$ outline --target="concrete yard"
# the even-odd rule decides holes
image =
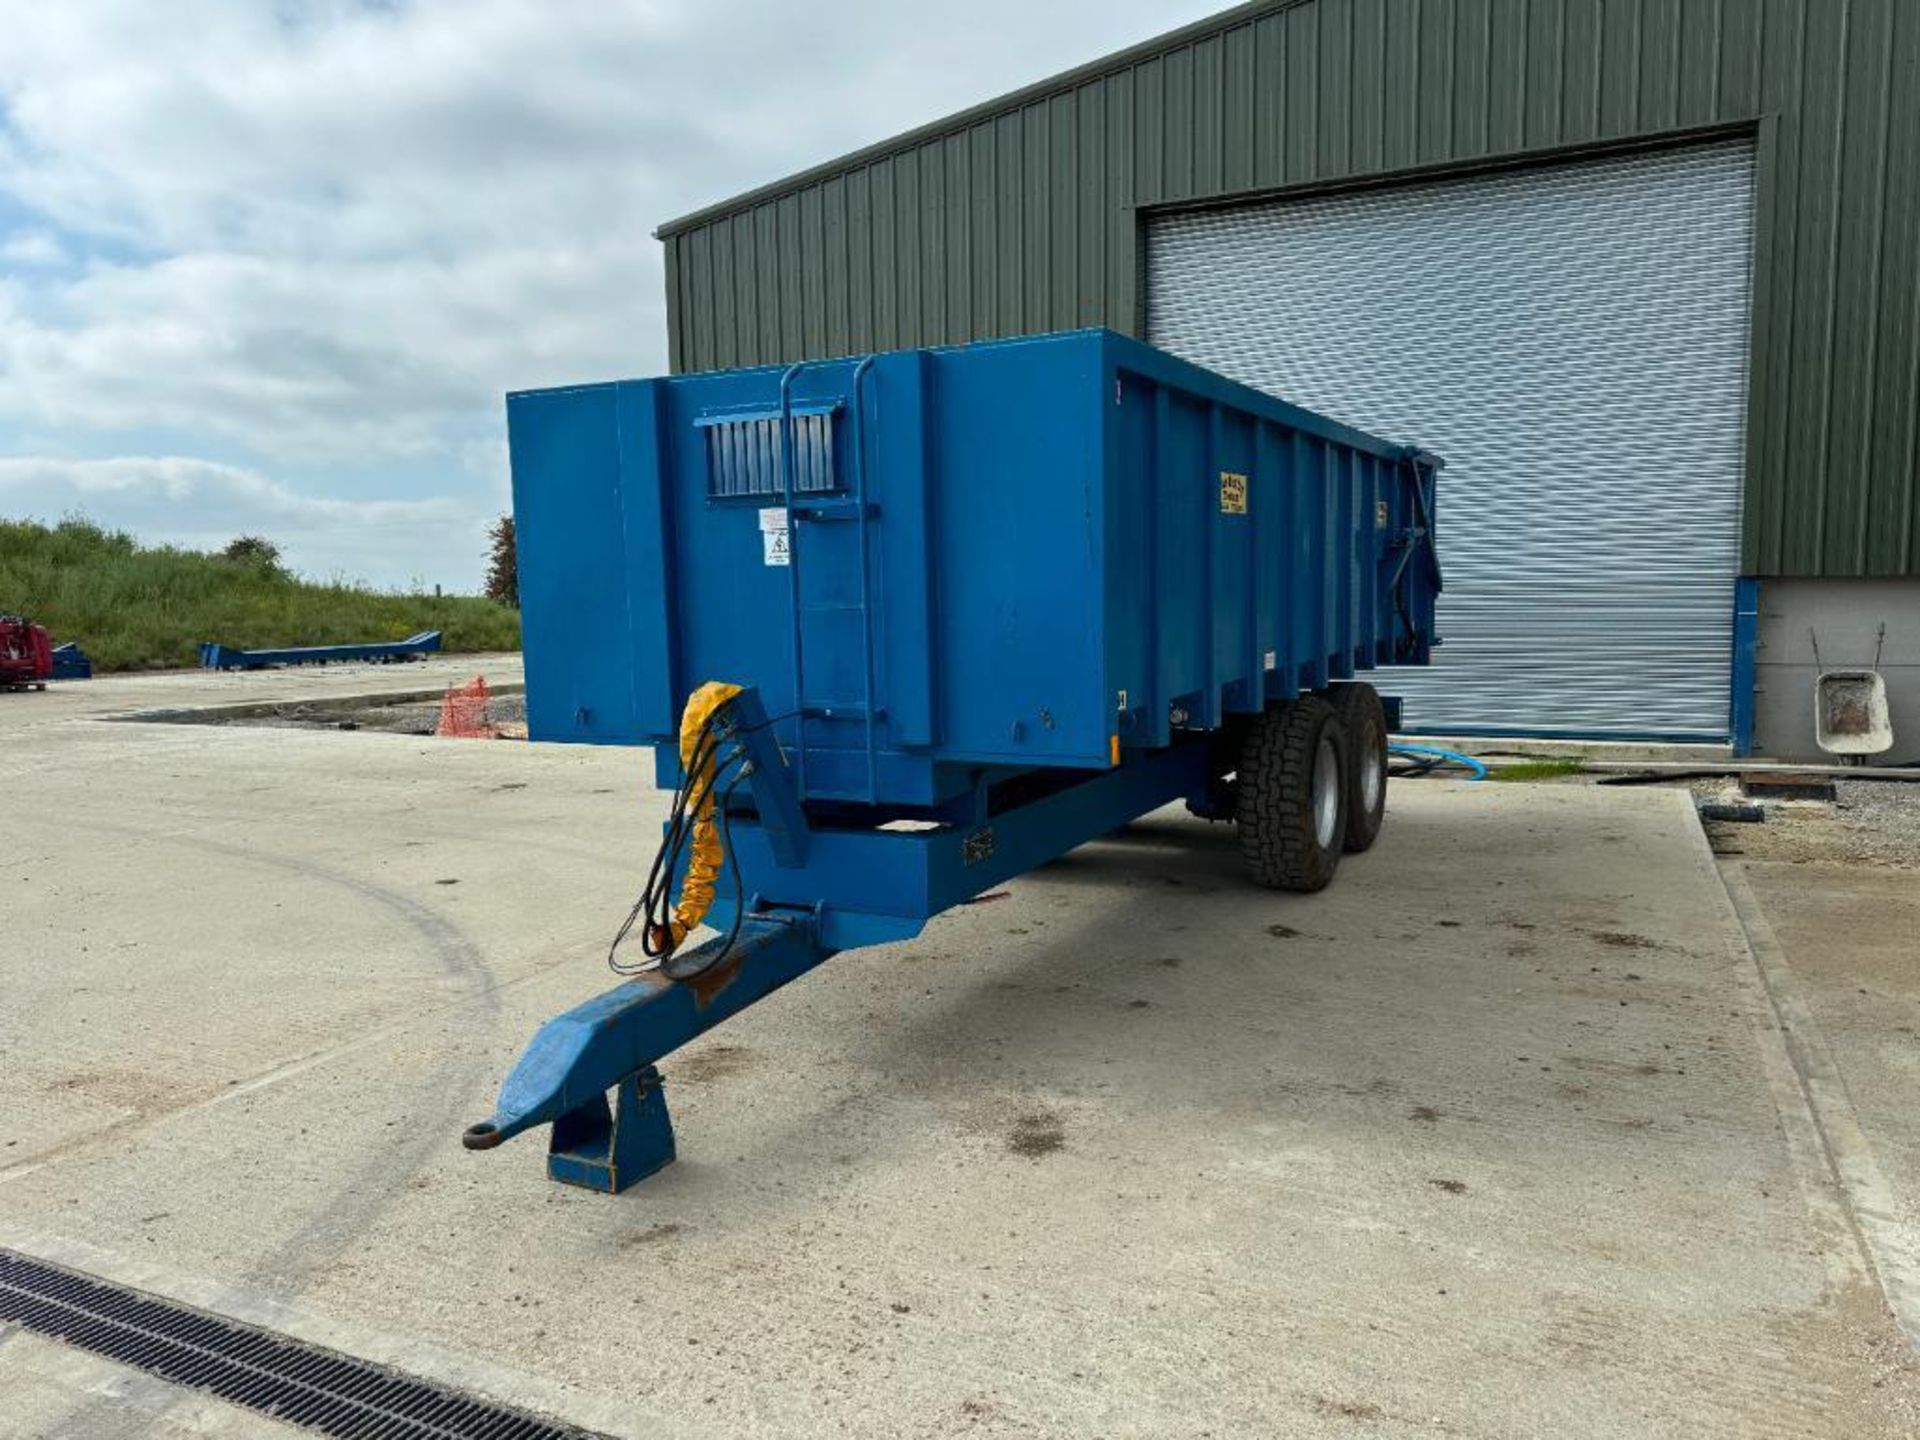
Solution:
[[[1681,790],[1421,782],[1396,785],[1384,839],[1318,898],[1275,896],[1242,882],[1231,831],[1167,811],[936,922],[914,943],[844,956],[665,1063],[682,1160],[619,1199],[549,1184],[542,1133],[478,1155],[458,1143],[540,1020],[606,987],[605,942],[639,887],[666,804],[635,751],[100,719],[128,711],[436,687],[477,672],[517,681],[517,661],[444,659],[423,666],[113,679],[0,698],[8,776],[0,836],[0,1244],[621,1436],[1910,1436],[1920,1429],[1920,1376],[1881,1286],[1899,1290],[1920,1224],[1913,1107],[1911,933],[1880,932],[1866,979],[1821,949],[1833,932],[1797,875],[1757,866],[1731,897]],[[0,1435],[294,1435],[274,1422],[28,1334],[0,1328]],[[1822,1021],[1816,1050],[1780,1028],[1803,1007]],[[1769,933],[1756,959],[1735,900]]]

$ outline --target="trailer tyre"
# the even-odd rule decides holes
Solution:
[[[1384,821],[1388,775],[1387,727],[1384,708],[1374,687],[1361,681],[1334,687],[1330,699],[1346,733],[1349,750],[1345,850],[1351,854],[1369,850],[1379,834]]]
[[[1265,711],[1248,726],[1237,774],[1236,817],[1243,860],[1253,881],[1265,887],[1301,893],[1317,892],[1330,884],[1341,856],[1347,823],[1348,751],[1346,734],[1336,710],[1318,698],[1303,697]]]

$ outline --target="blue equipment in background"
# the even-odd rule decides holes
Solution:
[[[349,661],[391,662],[423,658],[442,649],[442,631],[418,632],[404,641],[246,650],[211,642],[202,643],[201,660],[203,668],[226,670],[262,668],[283,665],[314,664]]]
[[[93,674],[92,662],[76,642],[68,642],[51,649],[53,669],[49,678],[57,680],[91,679]]]
[[[654,746],[659,783],[679,790],[642,937],[661,963],[544,1027],[504,1086],[494,1117],[464,1137],[477,1150],[547,1122],[554,1178],[617,1191],[674,1158],[656,1060],[842,948],[910,939],[935,915],[1148,812],[1181,800],[1210,818],[1237,817],[1255,876],[1286,888],[1318,889],[1341,850],[1365,848],[1384,801],[1387,706],[1353,676],[1378,666],[1428,662],[1440,573],[1433,543],[1437,457],[1341,425],[1105,330],[751,370],[518,393],[508,400],[530,739]],[[678,952],[652,899],[688,887],[684,843],[703,804],[718,817],[721,938]],[[745,687],[683,737],[683,705],[706,680]]]

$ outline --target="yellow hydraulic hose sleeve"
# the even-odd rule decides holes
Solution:
[[[705,916],[713,901],[715,883],[725,856],[714,817],[715,798],[709,785],[715,770],[715,756],[710,748],[696,771],[692,769],[700,741],[714,712],[741,692],[742,686],[709,680],[691,695],[683,712],[680,733],[680,751],[688,793],[702,796],[694,814],[688,866],[663,950],[668,953],[677,948]]]

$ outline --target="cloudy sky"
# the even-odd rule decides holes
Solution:
[[[0,0],[0,515],[55,519],[74,510],[155,540],[212,547],[243,531],[274,537],[300,570],[391,585],[477,586],[488,522],[508,505],[501,395],[510,388],[659,372],[666,367],[659,222],[1223,8],[1224,0],[847,0],[828,6],[759,0]]]

